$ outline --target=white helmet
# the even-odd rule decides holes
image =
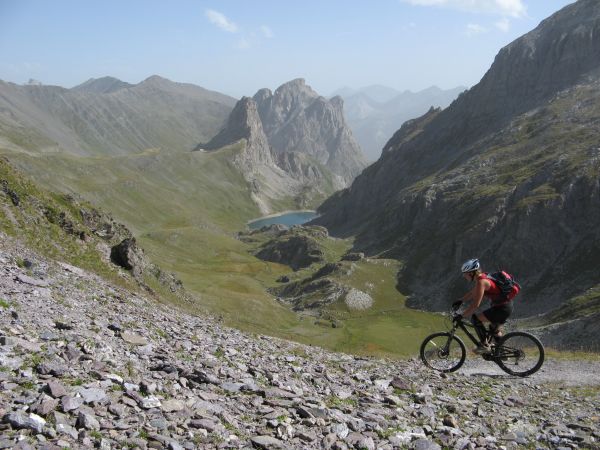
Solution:
[[[480,263],[478,259],[470,259],[463,263],[463,264],[461,268],[462,273],[465,273],[475,271],[479,269],[480,267]]]

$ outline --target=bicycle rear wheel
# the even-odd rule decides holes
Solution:
[[[494,354],[494,361],[506,372],[512,375],[523,377],[531,375],[541,368],[543,364],[545,355],[544,348],[539,339],[529,333],[516,331],[506,334],[499,343]]]
[[[420,355],[421,359],[426,366],[432,369],[442,372],[452,372],[461,367],[465,360],[466,356],[466,349],[464,344],[461,339],[456,336],[452,336],[447,332],[440,332],[428,336],[423,342],[420,349]]]

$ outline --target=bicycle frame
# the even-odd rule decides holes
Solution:
[[[451,337],[449,340],[449,343],[456,332],[460,328],[469,338],[475,345],[479,345],[480,341],[478,337],[473,335],[468,329],[467,327],[474,328],[473,325],[461,319],[462,320],[453,320],[453,325],[450,331]]]
[[[497,359],[505,359],[509,357],[518,358],[523,358],[523,351],[500,346],[492,345],[492,351],[481,355],[485,360],[496,362]],[[461,319],[459,320],[453,320],[453,325],[450,331],[450,337],[447,344],[448,346],[456,333],[457,329],[461,329],[466,335],[475,345],[479,345],[481,342],[478,337],[471,333],[468,328],[474,328],[474,325]],[[490,335],[489,329],[486,329],[486,336],[489,337]],[[448,351],[447,347],[444,351]]]

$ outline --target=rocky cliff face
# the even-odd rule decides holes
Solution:
[[[340,97],[328,101],[317,94],[301,80],[295,80],[281,86],[273,93],[267,89],[260,89],[253,98],[244,97],[237,104],[230,115],[226,125],[210,142],[198,145],[196,149],[211,151],[230,146],[243,140],[245,144],[240,152],[233,159],[252,188],[253,198],[264,214],[272,211],[271,201],[287,197],[294,198],[300,207],[313,198],[345,187],[365,165],[360,151],[344,121]]]
[[[200,141],[206,141],[216,134],[223,125],[235,102],[233,98],[189,84],[175,83],[154,75],[135,86],[109,77],[88,81],[70,90],[55,86],[33,85],[20,86],[12,83],[0,82],[0,144],[10,149],[38,152],[54,152],[61,151],[79,155],[119,155],[138,152],[150,148],[160,148],[165,151],[190,151]]]
[[[291,152],[307,154],[336,174],[343,186],[349,184],[366,165],[361,151],[344,119],[343,110],[343,102],[339,96],[329,100],[320,96],[306,84],[303,79],[297,79],[280,86],[273,94],[267,89],[259,90],[254,96],[264,129],[275,153],[279,155]]]
[[[225,128],[207,144],[203,146],[205,150],[214,150],[231,144],[244,139],[246,140],[246,145],[244,150],[239,157],[250,171],[253,163],[272,165],[274,164],[271,147],[263,130],[263,126],[258,113],[256,102],[252,99],[244,96],[236,105],[230,114]]]
[[[523,315],[544,311],[598,283],[598,249],[600,222],[598,131],[600,88],[600,5],[597,1],[582,0],[568,6],[540,24],[536,29],[502,49],[480,83],[461,96],[447,110],[427,115],[399,131],[387,144],[380,160],[362,173],[350,187],[322,205],[317,223],[327,226],[335,234],[358,234],[355,247],[405,260],[405,266],[399,277],[400,288],[412,294],[411,303],[419,307],[444,309],[454,295],[469,288],[459,280],[457,267],[463,259],[479,255],[490,270],[499,266],[510,268],[525,285],[516,313]]]

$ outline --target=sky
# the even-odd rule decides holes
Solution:
[[[191,83],[236,97],[251,96],[260,88],[274,89],[291,79],[302,78],[320,94],[327,95],[343,87],[357,88],[378,84],[401,90],[417,91],[434,85],[446,89],[461,86],[471,87],[480,80],[501,48],[537,26],[539,22],[573,1],[569,0],[202,0],[52,0],[0,0],[0,79],[21,84],[31,79],[70,88],[92,78],[111,76],[135,84],[154,74],[174,81]]]

